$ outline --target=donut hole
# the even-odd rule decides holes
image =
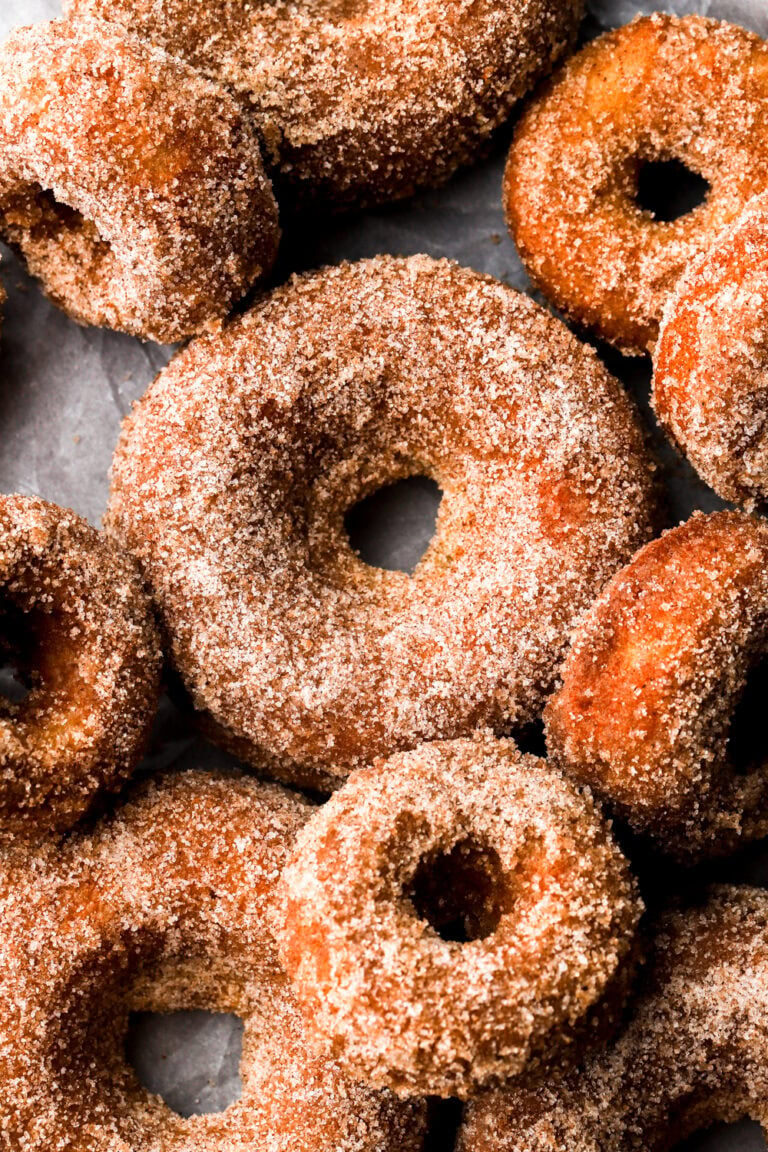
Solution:
[[[747,774],[768,762],[768,726],[765,721],[768,704],[768,657],[764,657],[754,665],[748,674],[744,688],[732,714],[729,730],[727,748],[729,761],[734,771],[739,774]]]
[[[640,209],[651,214],[656,221],[662,223],[672,222],[690,213],[704,203],[710,190],[708,181],[677,158],[641,161],[637,174],[636,201]]]
[[[442,491],[433,479],[423,475],[414,475],[378,489],[352,506],[345,515],[344,524],[350,546],[360,559],[369,566],[389,571],[400,571],[411,575],[426,552],[435,534],[437,519],[442,498]]]
[[[673,1152],[732,1152],[736,1149],[740,1152],[759,1152],[765,1150],[767,1146],[759,1124],[748,1119],[732,1124],[718,1124],[702,1130],[691,1136],[682,1143],[675,1145]]]
[[[506,887],[500,860],[495,850],[484,846],[471,839],[461,841],[448,851],[431,854],[421,860],[407,890],[406,894],[419,919],[426,921],[443,941],[455,943],[467,943],[485,939],[494,933],[507,909]]]
[[[155,1096],[159,1096],[174,1113],[186,1119],[193,1116],[223,1113],[242,1096],[242,1082],[240,1073],[243,1045],[244,1023],[234,1014],[193,1010],[167,1013],[135,1012],[130,1015],[125,1044],[126,1058],[142,1086]]]
[[[96,282],[113,274],[115,259],[111,244],[102,237],[94,223],[84,217],[80,212],[57,199],[54,193],[38,184],[29,183],[16,186],[0,198],[0,215],[8,242],[22,253],[32,275],[43,277],[52,295],[67,293],[71,297],[94,291]]]
[[[35,615],[24,613],[11,604],[1,604],[0,609],[0,705],[10,705],[12,710],[28,699],[32,692],[43,684],[40,669],[40,643]]]

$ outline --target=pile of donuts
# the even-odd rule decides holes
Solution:
[[[113,462],[109,505],[102,530],[36,496],[0,495],[0,981],[0,1150],[31,1152],[422,1152],[435,1097],[460,1099],[459,1152],[665,1152],[700,1128],[749,1116],[768,1129],[768,893],[743,885],[691,885],[673,900],[647,883],[649,860],[679,873],[768,836],[768,751],[737,726],[768,645],[768,273],[768,44],[741,28],[701,17],[644,16],[573,51],[583,10],[580,0],[303,0],[291,3],[178,0],[67,0],[64,19],[15,31],[0,49],[0,234],[72,319],[167,342],[189,338],[125,420]],[[380,256],[270,283],[280,230],[309,212],[383,203],[439,183],[486,150],[493,131],[541,80],[517,118],[502,193],[510,230],[535,287],[571,324],[501,282],[437,258]],[[242,1096],[223,1112],[182,1118],[140,1083],[124,1052],[131,1012],[232,1012],[243,1019]],[[434,537],[412,574],[369,567],[348,543],[346,510],[383,486],[427,474],[443,492]],[[635,407],[589,339],[653,359],[653,406],[661,426],[716,494],[736,506],[667,527],[658,471]],[[164,688],[240,767],[137,775]],[[708,182],[705,202],[672,222],[656,218],[637,198],[642,167],[675,159]],[[523,751],[524,734],[543,719],[546,756]]]

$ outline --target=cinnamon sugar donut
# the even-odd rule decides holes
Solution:
[[[135,564],[75,514],[39,499],[19,496],[0,496],[0,663],[16,670],[16,699],[0,696],[0,831],[31,834],[59,832],[71,827],[88,809],[99,792],[116,788],[128,777],[142,755],[159,696],[161,654],[155,622]]]
[[[160,375],[125,424],[115,457],[107,530],[138,556],[155,595],[173,660],[196,705],[228,746],[257,767],[291,782],[324,789],[337,784],[356,766],[427,739],[467,734],[482,724],[501,730],[539,716],[573,623],[608,577],[651,534],[651,467],[629,402],[595,357],[532,301],[497,282],[441,260],[378,258],[293,279],[216,337],[195,342]],[[412,576],[367,567],[351,550],[344,526],[345,510],[386,483],[419,473],[432,475],[444,491],[435,538]]]
[[[8,1146],[31,1152],[111,1152],[134,1149],[144,1152],[251,1152],[415,1152],[422,1147],[424,1117],[422,1104],[408,1105],[350,1082],[335,1063],[310,1052],[291,990],[279,967],[266,920],[277,878],[296,832],[312,809],[275,786],[193,772],[150,787],[89,840],[69,841],[61,853],[27,857],[9,852],[0,862],[0,995],[4,1012],[0,1027],[0,1129]],[[182,1119],[140,1085],[124,1057],[124,1039],[130,1011],[173,1012],[184,1007],[236,1013],[245,1021],[241,1098],[224,1112]]]
[[[709,246],[755,194],[768,188],[768,44],[740,27],[696,16],[679,18],[656,13],[603,36],[581,51],[530,105],[519,124],[506,171],[504,197],[508,223],[530,275],[543,293],[571,318],[626,351],[641,353],[653,347],[666,301],[689,260]],[[660,221],[638,204],[638,174],[644,163],[677,159],[711,185],[706,201],[693,211],[671,222]]]
[[[305,826],[281,881],[284,903],[277,932],[283,964],[293,980],[308,1025],[353,1077],[406,1094],[465,1095],[520,1072],[536,1054],[558,1047],[611,983],[627,955],[640,907],[625,861],[592,802],[535,757],[521,755],[513,743],[483,738],[426,745],[356,773]],[[441,925],[461,918],[464,940],[439,935]]]
[[[692,463],[701,477],[723,498],[753,508],[768,499],[768,193],[753,200],[736,224],[725,232],[711,250],[689,265],[666,309],[655,357],[652,400],[659,420]]]
[[[52,22],[16,30],[0,49],[0,235],[19,251],[50,297],[78,322],[112,327],[142,337],[171,342],[211,327],[272,263],[278,242],[276,206],[261,163],[258,142],[235,101],[222,89],[181,62],[104,22]]]
[[[760,1122],[768,1136],[768,895],[762,890],[722,886],[713,890],[702,907],[666,915],[659,926],[645,987],[616,1043],[595,1054],[568,1076],[519,1085],[488,1094],[469,1105],[458,1146],[460,1152],[667,1152],[696,1131],[718,1122],[735,1122],[746,1115]]]
[[[285,188],[305,198],[339,203],[382,202],[446,180],[458,166],[476,158],[493,129],[504,121],[512,107],[572,44],[585,6],[583,0],[505,0],[480,0],[458,4],[451,0],[269,0],[244,4],[242,0],[68,0],[64,8],[73,18],[96,15],[117,21],[155,41],[231,87],[249,108],[269,161]]]
[[[651,835],[664,850],[682,855],[731,851],[743,841],[768,835],[768,765],[761,760],[738,763],[731,741],[733,716],[744,693],[749,673],[768,652],[768,524],[741,513],[723,512],[706,516],[700,514],[643,548],[608,584],[577,629],[562,672],[562,686],[546,707],[547,745],[554,762],[601,797],[639,832]]]

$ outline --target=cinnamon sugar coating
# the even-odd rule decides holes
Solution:
[[[533,101],[520,121],[506,169],[504,197],[508,223],[529,274],[546,296],[571,318],[627,352],[639,353],[653,349],[664,305],[689,260],[707,248],[755,194],[768,188],[768,44],[740,27],[692,15],[680,18],[656,13],[602,36],[576,55]],[[670,223],[658,220],[638,204],[638,174],[643,163],[676,159],[704,178],[711,187],[704,204]]]
[[[0,49],[0,235],[19,251],[52,300],[79,322],[114,328],[148,339],[171,342],[212,327],[273,263],[278,243],[277,208],[261,161],[258,141],[232,96],[184,64],[108,23],[56,21],[16,30]]]
[[[536,758],[522,755],[512,742],[483,738],[430,744],[357,772],[303,828],[281,882],[283,901],[277,933],[283,965],[292,978],[308,1026],[351,1075],[402,1094],[467,1095],[522,1071],[534,1057],[566,1045],[568,1034],[612,982],[629,951],[640,906],[627,865],[591,800]],[[440,926],[461,918],[465,940],[440,936]]]
[[[545,712],[548,750],[553,761],[578,781],[587,784],[637,831],[652,836],[663,850],[682,856],[731,852],[742,842],[768,835],[768,765],[759,758],[745,765],[733,761],[732,720],[752,670],[768,653],[768,523],[738,512],[723,512],[710,515],[698,514],[645,547],[606,587],[577,629],[562,671],[562,688],[550,699]]]
[[[596,357],[533,302],[500,283],[443,261],[381,257],[292,279],[219,335],[193,343],[160,375],[125,423],[115,457],[107,529],[140,559],[162,617],[171,657],[195,703],[237,755],[285,780],[325,789],[339,783],[355,767],[426,739],[463,736],[482,724],[500,731],[539,716],[574,622],[609,577],[652,532],[652,471],[631,405]],[[412,576],[368,567],[350,550],[343,515],[356,501],[389,482],[420,472],[430,474],[444,491],[435,537]]]
[[[619,1038],[567,1076],[518,1085],[481,1097],[469,1105],[458,1146],[459,1152],[668,1152],[691,1134],[716,1122],[733,1122],[747,1115],[761,1123],[768,1136],[768,893],[754,888],[719,886],[700,907],[665,915],[659,924],[642,996],[637,999]]]
[[[90,807],[99,793],[119,787],[142,757],[158,700],[162,658],[154,617],[135,562],[75,514],[36,498],[0,495],[0,664],[12,667],[27,693],[22,700],[0,696],[0,830],[28,836],[61,832],[71,827]]]
[[[768,497],[768,193],[756,198],[710,250],[690,264],[667,307],[654,359],[653,402],[658,418],[704,480],[722,497],[753,509]]]
[[[241,97],[263,142],[266,157],[285,190],[306,199],[340,203],[381,202],[411,194],[418,186],[438,184],[479,155],[493,129],[506,119],[512,107],[572,44],[585,6],[583,0],[504,0],[461,0],[247,0],[68,0],[64,8],[71,17],[100,16],[120,23],[157,42],[223,82]]]
[[[0,859],[0,1132],[7,1146],[30,1152],[189,1152],[319,1152],[417,1152],[423,1139],[424,1109],[350,1083],[335,1063],[310,1053],[290,987],[280,969],[266,920],[279,875],[296,832],[312,808],[275,786],[195,772],[152,785],[88,839],[69,840],[60,852],[26,856],[10,849]],[[245,1021],[241,1099],[223,1112],[182,1119],[141,1086],[124,1058],[124,1039],[130,1011],[173,1012],[184,1007],[236,1013]]]

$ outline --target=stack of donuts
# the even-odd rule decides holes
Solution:
[[[102,530],[36,495],[0,497],[0,1152],[423,1152],[434,1098],[460,1099],[459,1152],[665,1152],[700,1128],[749,1116],[768,1129],[768,893],[745,885],[699,883],[694,867],[768,836],[768,748],[742,727],[768,643],[768,221],[768,44],[744,29],[701,17],[645,16],[574,51],[583,4],[537,0],[67,0],[64,19],[16,31],[0,49],[0,234],[72,319],[166,342],[187,340],[123,422]],[[442,182],[481,153],[524,96],[503,181],[504,212],[525,268],[551,310],[493,279],[439,258],[381,256],[275,281],[279,231],[312,210],[385,203]],[[241,1098],[222,1112],[181,1118],[140,1083],[124,1052],[131,1012],[232,1012],[244,1020]],[[429,475],[443,492],[434,537],[412,574],[369,567],[349,544],[346,511],[380,488],[413,475]],[[661,427],[728,508],[669,527],[656,463],[635,405],[605,365],[604,348],[653,357],[652,405]],[[166,687],[205,737],[234,757],[232,770],[137,773]],[[645,166],[683,163],[710,187],[703,204],[670,222],[642,206],[638,187]],[[652,861],[686,880],[684,899],[658,890]],[[546,751],[525,752],[523,734],[542,722]]]

